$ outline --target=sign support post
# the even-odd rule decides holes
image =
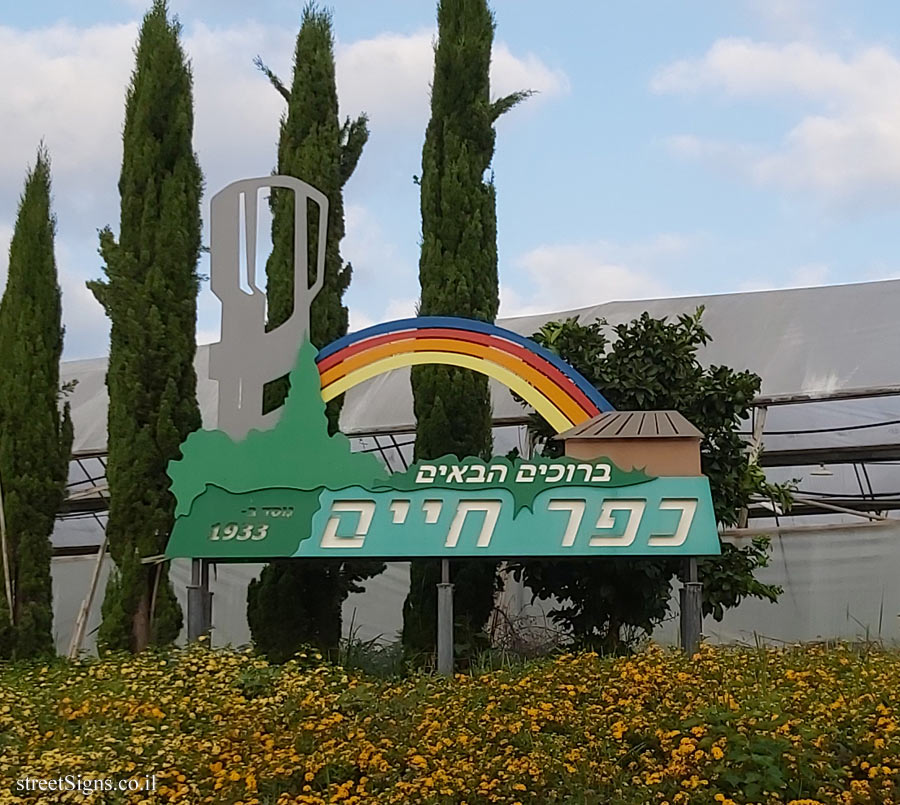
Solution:
[[[454,663],[453,607],[453,586],[450,582],[448,559],[441,559],[441,582],[437,586],[437,667],[440,674],[446,676],[452,676]]]
[[[212,594],[209,590],[209,560],[193,558],[191,562],[191,583],[187,588],[187,636],[188,642],[193,642],[205,635],[209,635],[211,628],[212,602]]]
[[[699,650],[702,626],[702,584],[698,579],[697,557],[689,557],[685,562],[685,570],[683,583],[680,592],[680,632],[682,649],[688,656],[692,656]]]

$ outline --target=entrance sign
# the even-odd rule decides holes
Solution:
[[[170,464],[177,518],[166,556],[260,561],[279,557],[322,558],[490,557],[494,558],[716,554],[720,549],[708,484],[704,477],[652,477],[639,470],[623,471],[607,460],[551,459],[458,459],[452,456],[414,464],[404,473],[389,474],[373,455],[351,452],[349,440],[339,433],[329,437],[321,384],[327,384],[313,348],[307,342],[291,377],[291,389],[278,424],[268,431],[253,430],[241,441],[220,432],[200,431],[190,435],[183,446],[183,460]]]
[[[193,640],[211,628],[208,561],[264,561],[277,558],[372,558],[385,559],[486,557],[493,559],[684,555],[688,569],[682,616],[688,650],[700,639],[701,600],[695,557],[721,553],[708,481],[699,472],[700,433],[675,412],[614,413],[608,401],[572,367],[533,341],[489,323],[450,317],[422,317],[381,324],[344,337],[318,351],[309,343],[310,306],[324,284],[328,199],[317,189],[291,176],[270,176],[233,182],[211,199],[211,288],[222,304],[221,341],[210,348],[210,377],[218,382],[218,429],[192,432],[182,445],[182,458],[168,464],[177,515],[164,556],[192,558],[192,584],[188,590],[188,637]],[[370,453],[354,453],[346,435],[329,433],[324,404],[360,383],[392,369],[423,364],[449,364],[479,372],[504,384],[540,414],[565,442],[566,458],[480,459],[449,457],[415,463],[402,473],[392,474]],[[282,325],[268,330],[265,293],[256,280],[259,193],[273,187],[294,209],[294,310]],[[443,560],[438,595],[438,668],[443,674],[452,672],[452,590],[448,562]],[[263,414],[263,386],[290,373],[290,390],[281,409]],[[317,254],[309,255],[308,206],[317,207]],[[617,460],[604,457],[602,441]]]
[[[190,518],[178,523],[169,555],[174,556],[267,560],[273,557],[406,559],[414,557],[491,557],[495,558],[691,554],[718,552],[708,491],[701,479],[654,480],[638,488],[610,488],[606,490],[573,486],[564,495],[546,491],[537,497],[532,508],[516,511],[510,494],[500,490],[466,492],[433,488],[404,494],[353,487],[337,492],[270,489],[236,495],[214,486],[202,496]]]
[[[363,488],[301,490],[277,487],[236,494],[212,485],[196,500],[189,517],[179,518],[167,555],[172,556],[266,560],[274,557],[333,558],[489,557],[497,558],[626,555],[693,555],[719,552],[708,487],[701,478],[650,479],[634,486],[584,486],[576,484],[539,493],[528,507],[517,508],[510,485],[489,488],[448,489],[438,485],[411,490],[374,490]],[[566,470],[567,466],[561,462],[550,465],[553,470]],[[590,467],[571,462],[568,468]]]

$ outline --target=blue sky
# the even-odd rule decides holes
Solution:
[[[900,277],[894,234],[900,193],[900,6],[891,2],[838,3],[827,0],[758,0],[606,3],[517,0],[494,0],[497,27],[493,79],[497,94],[530,87],[540,93],[500,121],[495,160],[503,314],[557,310],[611,299],[710,293]],[[107,331],[103,315],[82,284],[101,273],[95,230],[118,220],[117,191],[123,101],[142,2],[98,0],[77,4],[45,0],[29,4],[4,4],[0,16],[0,120],[0,279],[24,173],[42,136],[53,156],[58,259],[63,283],[68,358],[105,354]],[[342,249],[356,275],[348,297],[353,328],[411,313],[416,299],[420,221],[416,185],[427,113],[435,6],[426,0],[338,0],[334,7],[339,89],[343,113],[369,112],[372,137],[345,194],[348,232]],[[196,147],[210,192],[239,177],[267,174],[273,166],[281,101],[250,63],[258,52],[287,79],[302,2],[271,1],[255,4],[225,0],[172,0],[195,71]],[[217,338],[217,301],[204,289],[200,306],[200,341]]]

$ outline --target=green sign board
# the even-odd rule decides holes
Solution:
[[[314,349],[304,344],[291,378],[291,391],[276,427],[265,431],[253,430],[239,441],[220,431],[197,431],[184,442],[182,460],[170,463],[169,472],[177,501],[176,522],[165,554],[169,557],[263,560],[279,557],[404,558],[427,557],[491,557],[496,558],[637,555],[711,555],[720,551],[708,481],[703,477],[650,477],[639,471],[624,472],[605,459],[588,462],[573,459],[459,460],[452,456],[415,464],[403,473],[389,474],[372,454],[353,453],[345,435],[328,435]]]

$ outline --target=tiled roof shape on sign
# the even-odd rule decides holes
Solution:
[[[703,434],[677,411],[613,411],[602,413],[579,425],[555,437],[559,440],[578,439],[665,438],[691,438],[702,439]]]

